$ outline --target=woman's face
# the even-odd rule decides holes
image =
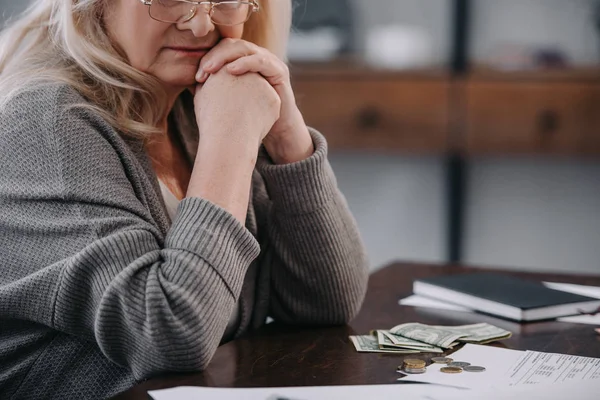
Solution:
[[[116,42],[125,53],[131,66],[138,70],[154,76],[164,83],[168,89],[180,90],[194,85],[200,61],[206,52],[216,45],[221,38],[241,38],[244,24],[233,26],[215,26],[204,8],[199,7],[195,16],[187,22],[167,23],[154,20],[149,14],[149,7],[145,5],[139,0],[115,0],[110,2],[110,7],[105,14],[105,25],[112,40]]]

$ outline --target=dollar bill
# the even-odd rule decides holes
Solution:
[[[392,334],[422,342],[445,349],[451,348],[451,346],[460,338],[468,336],[468,333],[452,330],[445,329],[445,327],[430,326],[418,323],[408,323],[396,326],[389,330]]]
[[[408,338],[400,336],[395,335],[387,331],[383,330],[377,330],[378,340],[380,344],[384,341],[387,343],[391,342],[393,346],[407,349],[411,349],[418,350],[422,352],[439,353],[444,352],[444,349],[425,343],[421,342]]]
[[[376,336],[368,335],[358,335],[356,336],[349,336],[349,337],[355,348],[358,352],[381,353],[408,354],[412,354],[419,353],[419,351],[415,350],[396,348],[392,348],[380,349],[378,340]]]
[[[358,336],[351,336],[350,338],[358,352],[409,354],[422,352],[435,353],[443,353],[445,349],[449,349],[461,343],[474,343],[483,344],[512,337],[512,332],[486,323],[456,326],[432,326],[419,323],[407,323],[395,327],[389,330],[373,330],[370,335]]]
[[[487,323],[476,324],[457,326],[433,326],[436,328],[441,328],[452,331],[465,333],[468,335],[457,339],[461,342],[484,344],[499,340],[510,338],[513,334],[511,332]]]
[[[375,337],[377,338],[378,345],[380,349],[397,349],[402,347],[395,345],[393,341],[381,330],[376,330],[378,331],[373,332]]]

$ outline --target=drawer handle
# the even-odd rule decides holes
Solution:
[[[559,129],[560,125],[560,117],[558,113],[554,110],[546,109],[539,114],[538,119],[538,124],[539,130],[542,135],[550,135],[555,133]]]
[[[379,110],[376,107],[370,106],[364,108],[358,112],[357,119],[357,123],[360,129],[369,130],[374,129],[381,125],[383,120],[383,116]]]

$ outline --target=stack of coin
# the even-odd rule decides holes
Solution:
[[[427,372],[425,367],[426,365],[425,361],[417,359],[406,359],[403,363],[402,368],[402,372],[403,372],[411,374],[419,374]]]

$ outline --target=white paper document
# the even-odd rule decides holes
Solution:
[[[341,386],[304,387],[266,388],[233,388],[180,387],[171,389],[152,391],[148,394],[155,400],[273,400],[319,400],[340,399],[347,400],[400,399],[429,400],[433,398],[443,398],[454,392],[459,393],[465,393],[465,390],[455,389],[432,385],[412,385],[390,384],[388,385]]]
[[[575,323],[593,325],[600,326],[600,313],[595,315],[583,315],[563,317],[556,319],[561,322]]]
[[[448,303],[422,296],[418,295],[412,295],[408,297],[400,300],[398,304],[419,307],[425,307],[438,309],[460,311],[464,311],[471,312],[472,310],[465,307]]]
[[[427,385],[381,385],[359,386],[311,387],[233,389],[219,388],[185,387],[155,391],[148,393],[156,400],[240,400],[326,400],[333,399],[356,400],[386,400],[399,398],[417,400],[512,400],[516,399],[539,400],[562,400],[566,399],[587,400],[597,400],[600,389],[600,382],[595,381],[587,382],[572,382],[559,384],[511,387],[482,390],[458,390],[446,387]]]
[[[487,369],[483,372],[463,372],[459,374],[449,374],[441,372],[440,368],[447,366],[443,364],[433,364],[427,367],[427,372],[419,375],[411,375],[401,378],[401,381],[406,381],[428,383],[473,389],[489,388],[501,381],[505,378],[507,371],[509,371],[526,352],[521,351],[506,349],[483,345],[466,344],[463,348],[448,356],[455,361],[469,362],[473,366],[482,366]]]
[[[567,399],[582,400],[597,400],[600,392],[600,382],[595,381],[587,382],[572,382],[560,384],[511,387],[482,390],[459,390],[446,387],[430,385],[380,385],[358,386],[312,387],[233,389],[219,388],[185,387],[155,391],[148,393],[156,400],[278,400],[328,400],[333,399],[356,400],[384,400],[395,399],[428,400],[511,400],[519,399],[536,400],[563,400]]]
[[[460,350],[448,356],[455,361],[469,362],[473,365],[486,367],[485,372],[470,372],[464,371],[459,374],[446,374],[441,372],[442,364],[433,364],[427,367],[427,373],[420,375],[410,375],[400,380],[428,383],[473,389],[481,389],[497,387],[506,387],[541,384],[546,385],[559,383],[595,381],[600,382],[600,359],[561,354],[511,350],[487,346],[467,344]]]
[[[507,386],[511,386],[558,383],[574,381],[600,381],[600,359],[561,354],[545,353],[531,351],[527,351],[519,361],[507,372],[505,380]]]
[[[587,381],[585,382],[570,382],[566,383],[528,386],[521,386],[468,391],[461,393],[451,393],[441,396],[433,395],[429,396],[429,400],[518,400],[522,399],[531,400],[563,400],[567,399],[578,400],[598,400],[600,392],[600,381]]]
[[[557,290],[589,297],[593,298],[600,299],[600,287],[564,283],[546,282],[542,282],[545,286],[551,289]]]

